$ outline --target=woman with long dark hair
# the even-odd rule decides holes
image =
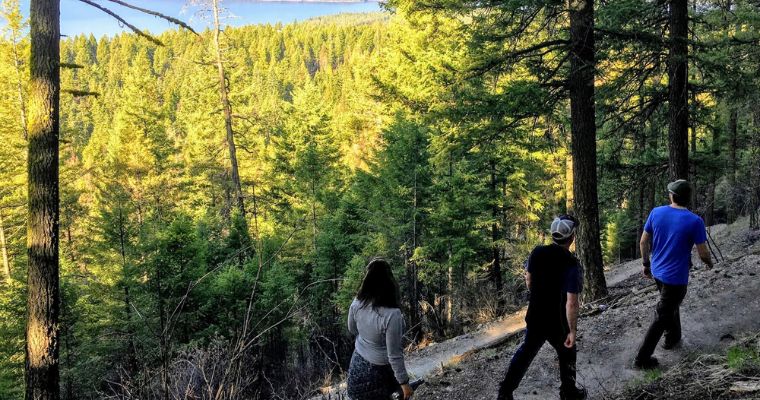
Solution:
[[[348,330],[356,337],[355,346],[348,373],[347,386],[348,395],[353,400],[388,400],[400,388],[405,400],[411,398],[413,391],[409,384],[409,378],[405,367],[402,344],[404,324],[399,305],[399,288],[388,262],[380,258],[376,258],[369,262],[366,273],[356,297],[349,308],[348,319]]]

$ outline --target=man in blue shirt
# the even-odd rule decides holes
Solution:
[[[553,221],[550,228],[553,243],[545,246],[537,246],[532,252],[526,264],[526,281],[530,294],[526,320],[527,327],[523,343],[513,356],[504,379],[500,384],[498,396],[498,400],[512,400],[514,390],[518,387],[528,368],[542,346],[547,342],[555,349],[558,354],[561,384],[560,395],[561,400],[583,400],[586,396],[585,390],[576,387],[576,335],[580,293],[583,285],[581,265],[569,250],[574,240],[578,220],[571,216],[561,215]]]
[[[681,341],[680,306],[686,294],[690,268],[692,248],[696,245],[700,257],[709,270],[713,266],[707,246],[706,230],[702,219],[687,209],[692,191],[690,184],[685,180],[678,180],[667,185],[671,204],[655,208],[650,214],[646,222],[640,243],[644,272],[647,277],[654,279],[660,294],[660,300],[657,305],[655,319],[652,323],[644,339],[634,362],[635,367],[643,369],[655,368],[660,364],[652,355],[661,337],[665,335],[664,349],[671,349]]]

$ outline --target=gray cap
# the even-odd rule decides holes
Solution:
[[[567,216],[559,216],[553,220],[550,229],[553,240],[565,240],[573,235],[577,226],[577,222],[574,218]]]
[[[681,179],[675,181],[668,184],[667,188],[670,193],[680,196],[684,198],[690,198],[692,190],[690,183],[687,180]]]

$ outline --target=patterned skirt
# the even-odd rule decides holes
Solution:
[[[351,400],[389,400],[393,393],[400,390],[400,386],[396,380],[392,369],[390,365],[375,365],[370,363],[354,351],[349,367],[347,383],[347,394]]]

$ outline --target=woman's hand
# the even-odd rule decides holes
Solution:
[[[403,393],[403,400],[407,400],[411,398],[414,392],[414,390],[408,383],[401,385],[401,386]]]

